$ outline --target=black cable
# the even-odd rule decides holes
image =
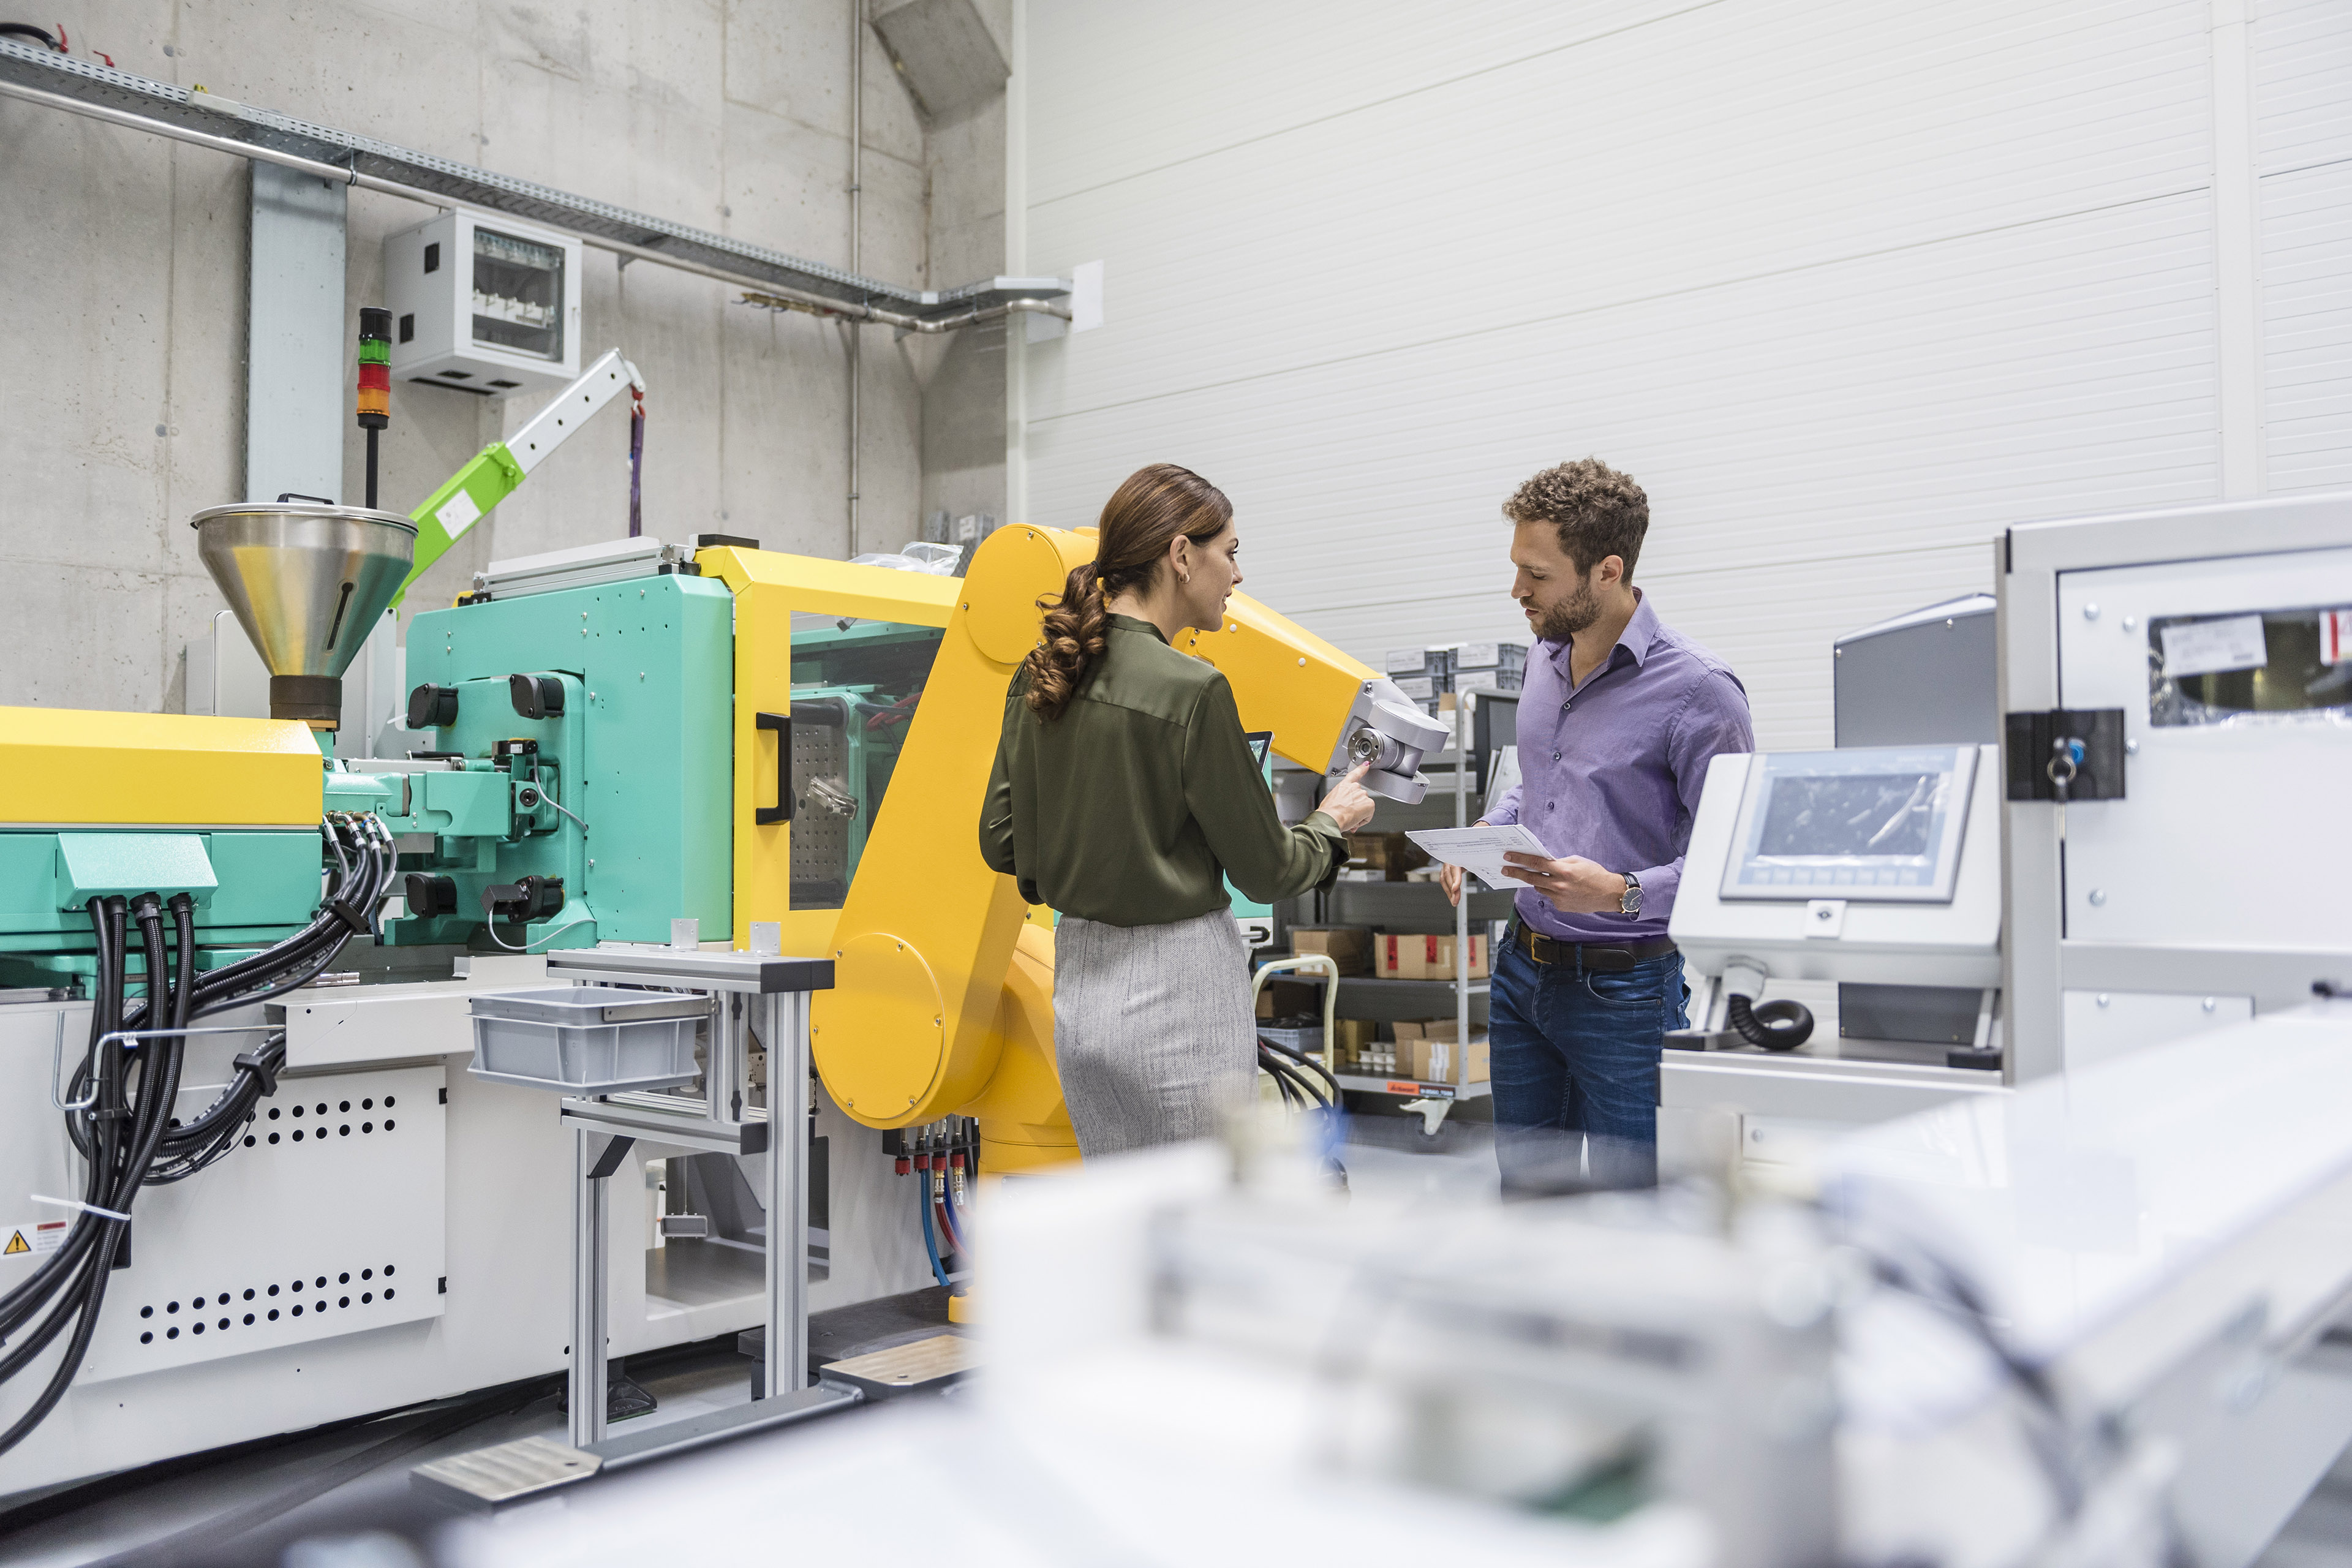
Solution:
[[[206,1110],[183,1126],[173,1125],[191,1020],[231,1007],[251,1005],[306,984],[331,964],[357,929],[371,929],[389,890],[397,854],[387,836],[331,816],[320,825],[338,864],[317,915],[292,937],[201,978],[196,974],[194,901],[184,891],[171,898],[172,937],[163,928],[166,902],[152,892],[89,900],[95,958],[89,1045],[73,1079],[72,1099],[91,1103],[67,1115],[68,1130],[88,1169],[82,1205],[65,1241],[25,1280],[0,1299],[0,1384],[14,1378],[72,1328],[62,1355],[40,1394],[0,1436],[0,1455],[8,1451],[49,1415],[77,1374],[91,1341],[137,1192],[145,1184],[184,1180],[236,1148],[257,1100],[273,1091],[285,1056],[282,1030],[236,1060],[236,1078]],[[142,996],[135,1007],[127,997],[129,928],[135,921],[143,954]],[[139,1041],[112,1038],[123,1033],[145,1034]]]
[[[1809,1039],[1814,1026],[1814,1017],[1808,1007],[1790,1000],[1775,1000],[1753,1007],[1748,998],[1735,993],[1728,997],[1726,1011],[1727,1023],[1748,1043],[1772,1051],[1785,1051],[1796,1048]]]
[[[0,24],[0,36],[27,38],[37,41],[53,51],[66,53],[64,45],[57,37],[39,26],[24,23],[7,22]]]
[[[1260,1043],[1292,1061],[1310,1069],[1325,1081],[1328,1093],[1321,1097],[1327,1104],[1336,1103],[1340,1091],[1335,1077],[1319,1062],[1304,1053],[1261,1037]]]

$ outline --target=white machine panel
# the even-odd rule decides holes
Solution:
[[[2352,795],[2352,549],[2331,549],[2066,573],[2060,579],[2061,696],[2066,709],[2123,709],[2128,746],[2125,800],[2070,805],[2065,831],[2064,936],[2071,941],[2282,949],[2352,947],[2352,821],[2343,805]]]
[[[251,1127],[251,1142],[186,1182],[142,1190],[133,1223],[132,1265],[115,1275],[79,1383],[89,1384],[441,1316],[445,1255],[443,1067],[434,1066],[283,1080]],[[182,1091],[182,1117],[199,1113],[219,1092],[214,1085]]]
[[[1723,897],[1743,823],[1755,834],[1751,771],[1801,758],[1726,754],[1712,760],[1687,850],[1685,871],[1669,931],[1697,972],[1716,974],[1734,957],[1759,961],[1773,979],[1981,987],[1999,985],[2001,904],[2000,822],[2000,772],[1997,747],[1944,748],[1974,752],[1965,812],[1947,808],[1933,829],[1937,855],[1949,855],[1949,902],[1913,902],[1901,886],[1789,885],[1779,899]],[[1818,754],[1839,779],[1865,776],[1876,757],[1893,764],[1933,748],[1853,749]],[[1882,891],[1899,901],[1878,901]]]
[[[2251,996],[2233,995],[2069,990],[2063,994],[2065,1068],[2074,1072],[2132,1052],[2251,1019],[2254,1013]]]

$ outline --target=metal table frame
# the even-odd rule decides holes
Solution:
[[[619,945],[549,953],[550,981],[667,986],[709,992],[714,1002],[702,1100],[647,1092],[562,1100],[562,1121],[574,1133],[573,1233],[569,1397],[571,1445],[583,1449],[605,1440],[608,1348],[607,1258],[610,1238],[608,1179],[639,1140],[706,1152],[770,1154],[767,1191],[765,1393],[771,1397],[793,1394],[806,1384],[808,1296],[806,1259],[811,994],[835,984],[830,961]],[[755,1028],[769,1052],[766,1110],[744,1105],[750,1036]]]

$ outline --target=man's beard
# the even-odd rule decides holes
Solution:
[[[1576,592],[1543,613],[1536,626],[1536,633],[1539,640],[1567,644],[1575,635],[1591,627],[1600,617],[1601,607],[1590,578],[1580,580]]]

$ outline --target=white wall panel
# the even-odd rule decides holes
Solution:
[[[1118,302],[1107,328],[1033,360],[1029,397],[1033,418],[1474,331],[1519,324],[2205,186],[2209,178],[2208,74],[2200,2],[2089,26],[2063,9],[2041,5],[1970,6],[1971,26],[1955,29],[1948,8],[1885,9],[1881,25],[1858,29],[1845,7],[1765,0],[1709,7],[1365,108],[1031,207],[1030,263],[1055,268],[1102,256]],[[1090,11],[1104,28],[1124,11]]]
[[[2252,39],[2261,256],[2266,488],[2279,492],[2352,487],[2352,6],[2340,0],[2273,1],[2257,13]]]
[[[2352,157],[2352,6],[2340,0],[2264,0],[2256,7],[2252,38],[2257,171],[2263,175]]]
[[[1496,4],[1451,8],[1344,0],[1149,8],[1028,0],[1024,34],[1025,266],[1107,261],[1107,325],[1025,349],[1020,412],[1028,519],[1078,526],[1133,467],[1165,458],[1207,473],[1240,507],[1250,589],[1361,657],[1412,643],[1515,633],[1498,503],[1535,468],[1592,452],[1634,473],[1653,496],[1654,525],[1637,576],[1667,616],[1742,671],[1767,744],[1828,744],[1831,637],[1890,613],[1990,584],[1989,540],[2012,521],[2212,498],[2220,472],[2211,0],[1910,6],[1869,0],[1724,0],[1696,5]],[[2345,0],[2272,1],[2254,27],[2255,146],[2263,171],[2273,476],[2294,470],[2293,424],[2307,424],[2310,484],[2326,483],[2352,348],[2343,182],[2310,165],[2352,153]]]
[[[2266,463],[2268,488],[2276,492],[2352,488],[2352,157],[2312,168],[2264,177],[2260,185],[2263,239]]]

